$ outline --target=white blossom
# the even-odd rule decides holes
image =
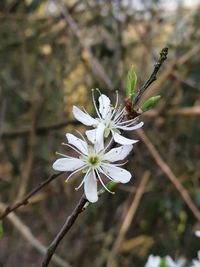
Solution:
[[[183,258],[180,258],[175,261],[169,256],[166,256],[166,262],[168,266],[169,267],[184,267],[186,262],[187,261]]]
[[[143,122],[137,123],[137,119],[124,120],[126,112],[125,108],[121,109],[118,105],[118,93],[117,95],[117,99],[114,107],[111,106],[110,100],[105,94],[100,94],[98,99],[99,103],[99,107],[98,109],[93,95],[93,101],[94,105],[98,118],[94,118],[85,111],[80,110],[77,106],[73,106],[73,113],[75,118],[79,121],[85,125],[92,126],[96,129],[86,131],[87,138],[94,144],[96,140],[98,140],[102,135],[106,138],[108,137],[111,132],[115,142],[124,145],[128,145],[136,143],[139,140],[134,140],[126,138],[121,135],[121,131],[130,131],[138,129],[143,126]]]
[[[200,230],[196,230],[198,231],[195,231],[195,235],[198,237],[200,237]]]
[[[109,145],[105,148],[102,146],[103,138],[99,139],[94,145],[90,146],[82,136],[83,140],[77,137],[72,134],[68,133],[66,136],[68,140],[68,144],[64,144],[69,146],[79,154],[79,157],[73,157],[63,154],[57,153],[63,157],[54,162],[53,166],[54,170],[72,172],[68,177],[67,180],[74,174],[80,171],[85,174],[82,181],[77,188],[78,190],[84,183],[84,191],[87,199],[91,202],[95,202],[98,200],[97,185],[97,181],[101,181],[100,182],[106,190],[110,192],[106,187],[102,179],[102,175],[106,177],[110,180],[116,182],[127,183],[131,178],[131,173],[124,169],[118,166],[124,165],[120,164],[112,163],[114,162],[122,160],[130,153],[133,147],[132,145],[125,145],[113,148],[107,152],[105,151],[108,149]]]
[[[200,267],[200,252],[199,250],[197,254],[198,258],[198,259],[193,260],[193,263],[191,267]]]
[[[148,258],[147,263],[146,261],[145,267],[159,267],[161,262],[161,258],[158,256],[150,255]]]

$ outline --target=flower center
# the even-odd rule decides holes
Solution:
[[[90,165],[94,166],[99,164],[100,160],[100,159],[97,155],[93,155],[89,157],[88,161]]]

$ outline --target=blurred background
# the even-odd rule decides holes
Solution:
[[[157,107],[143,115],[145,139],[137,144],[127,167],[134,177],[130,183],[117,187],[115,196],[105,193],[95,205],[91,205],[78,219],[56,251],[60,258],[51,262],[49,266],[80,267],[104,267],[138,267],[143,266],[149,254],[170,255],[175,258],[183,255],[189,259],[194,258],[200,246],[199,240],[193,234],[200,226],[192,211],[185,203],[182,196],[163,169],[170,168],[173,178],[184,186],[196,207],[200,210],[200,22],[200,1],[162,0],[141,1],[137,0],[67,0],[63,1],[59,0],[0,0],[0,212],[4,210],[5,206],[21,199],[33,188],[53,174],[52,164],[57,157],[55,151],[70,153],[60,145],[65,139],[65,132],[74,133],[76,128],[84,132],[84,128],[74,121],[71,110],[73,105],[86,108],[88,112],[94,113],[91,97],[91,88],[98,88],[115,102],[115,90],[119,91],[121,102],[125,95],[125,79],[130,66],[134,65],[138,78],[138,88],[146,81],[152,71],[160,50],[165,46],[169,46],[169,56],[159,73],[158,79],[148,90],[144,98],[158,94],[163,96]],[[74,176],[68,184],[64,183],[66,175],[62,175],[47,186],[33,197],[28,205],[19,209],[11,216],[3,221],[4,234],[0,241],[0,265],[4,267],[40,266],[43,258],[44,249],[54,237],[78,201],[82,193],[82,188],[77,192],[73,191],[80,181],[81,175]],[[133,133],[134,138],[138,138],[137,133]]]

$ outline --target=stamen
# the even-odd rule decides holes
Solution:
[[[66,178],[65,182],[67,183],[72,176],[76,173],[84,169],[86,167],[84,164],[84,166],[78,169],[73,172]]]
[[[118,123],[118,121],[122,119],[125,108],[123,108],[116,116],[114,119],[114,123]]]
[[[80,135],[83,140],[83,142],[84,140],[87,145],[87,142],[85,138],[81,132],[76,129],[74,130]]]
[[[128,163],[128,160],[122,163],[118,163],[116,164],[117,163],[112,163],[112,165],[117,166],[122,166]],[[104,162],[101,164],[109,166],[111,164]]]
[[[104,154],[105,152],[109,146],[110,146],[114,139],[113,136],[112,136],[110,140],[106,146],[103,150]]]
[[[105,190],[114,195],[116,193],[111,191],[110,191],[105,185],[102,180],[99,174],[97,169],[96,168],[96,173],[98,177],[98,178],[100,181],[102,185],[105,189]]]
[[[119,97],[118,92],[116,89],[116,100],[114,110],[111,116],[111,120],[112,119],[118,110],[117,111],[118,102],[118,97],[119,99],[118,95]]]
[[[136,124],[138,120],[139,119],[137,119],[133,118],[135,119],[126,120],[118,123],[119,125],[124,124],[126,124],[129,123],[127,124],[131,123],[135,123]]]
[[[84,183],[87,176],[90,170],[91,171],[90,169],[89,169],[82,180],[79,186],[74,189],[77,190],[84,184]]]
[[[69,147],[78,153],[78,154],[83,155],[79,150],[75,148],[71,145],[69,144],[63,143],[61,144]]]
[[[75,158],[70,156],[57,152],[55,152],[55,154],[68,158],[73,159]]]

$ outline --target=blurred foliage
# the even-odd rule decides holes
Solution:
[[[59,150],[67,131],[83,130],[77,125],[65,123],[73,119],[71,112],[72,105],[84,106],[89,112],[93,112],[91,97],[91,88],[99,88],[114,100],[116,88],[119,92],[122,101],[125,96],[125,84],[128,69],[133,64],[138,77],[136,89],[145,82],[151,72],[157,56],[162,47],[169,45],[169,58],[160,72],[160,76],[166,72],[169,65],[195,47],[199,46],[200,38],[200,6],[183,7],[182,1],[174,1],[174,9],[165,6],[161,0],[141,1],[141,6],[133,1],[64,0],[71,15],[79,26],[85,41],[102,64],[115,87],[111,90],[106,89],[104,82],[94,75],[90,68],[90,63],[78,41],[61,15],[58,5],[54,1],[25,0],[0,0],[0,159],[0,200],[5,203],[12,203],[54,172],[51,166],[56,157],[54,152]],[[106,267],[106,262],[118,231],[136,190],[138,183],[146,170],[151,171],[151,178],[136,214],[113,266],[134,267],[142,266],[150,253],[175,256],[184,255],[190,259],[196,255],[200,243],[192,234],[199,226],[173,186],[158,167],[144,145],[140,142],[135,147],[134,156],[130,159],[128,169],[132,171],[134,178],[127,186],[120,185],[115,196],[105,193],[96,205],[92,205],[80,217],[58,249],[58,253],[74,267],[83,266]],[[200,52],[181,65],[175,68],[153,95],[160,94],[162,97],[155,109],[158,113],[157,117],[143,116],[145,124],[144,128],[159,152],[191,195],[196,205],[200,208],[200,117],[191,115],[169,115],[168,110],[200,106]],[[82,191],[74,192],[74,187],[78,184],[79,176],[73,178],[69,184],[64,184],[65,176],[59,178],[34,197],[31,204],[18,210],[17,214],[27,225],[41,242],[47,245],[55,235],[80,197]],[[40,266],[42,257],[21,236],[6,219],[4,226],[4,234],[0,246],[0,264],[5,267],[18,266]]]

